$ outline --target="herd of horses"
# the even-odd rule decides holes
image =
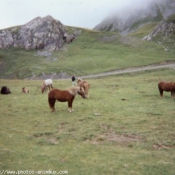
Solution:
[[[67,102],[68,104],[68,110],[69,112],[73,112],[72,105],[75,98],[78,93],[82,98],[86,99],[89,98],[89,93],[88,95],[89,90],[89,86],[90,87],[88,82],[79,78],[77,80],[77,86],[74,86],[65,90],[61,90],[59,89],[53,88],[53,84],[52,79],[47,79],[42,82],[41,88],[41,92],[42,94],[48,91],[48,102],[50,107],[53,113],[55,110],[55,104],[56,100],[62,102]],[[7,86],[3,86],[1,89],[1,94],[9,94],[11,93],[9,88]],[[28,93],[31,91],[25,87],[23,87],[22,90],[23,93]]]
[[[43,95],[43,93],[48,91],[48,100],[49,106],[52,112],[56,111],[55,110],[55,103],[56,101],[63,102],[68,102],[68,110],[69,112],[73,112],[72,105],[75,98],[78,93],[82,98],[86,99],[89,98],[89,90],[90,86],[88,82],[79,78],[77,80],[77,86],[74,86],[65,90],[61,90],[56,88],[53,88],[53,84],[52,79],[47,79],[43,81],[41,88],[41,92]],[[171,92],[171,98],[174,98],[175,92],[175,82],[171,82],[161,81],[158,84],[158,89],[160,93],[160,95],[163,99],[163,93],[164,91],[168,92]],[[6,86],[2,86],[1,90],[1,94],[9,94],[11,93],[10,89]],[[27,88],[23,87],[22,90],[23,93],[28,93],[30,92]]]

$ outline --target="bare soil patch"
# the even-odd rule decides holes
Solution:
[[[96,145],[102,144],[107,142],[112,143],[116,143],[116,144],[124,146],[125,145],[131,145],[132,148],[132,143],[136,142],[140,142],[144,141],[144,138],[142,136],[133,134],[120,134],[112,132],[110,133],[105,133],[96,137],[92,140],[88,140],[86,141]]]

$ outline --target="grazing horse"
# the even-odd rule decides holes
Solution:
[[[23,87],[22,90],[23,93],[29,93],[30,92],[27,88]]]
[[[171,98],[174,98],[175,88],[175,83],[173,82],[168,82],[162,81],[158,83],[158,87],[160,94],[161,97],[163,97],[163,91],[171,92]]]
[[[3,86],[1,89],[1,94],[10,94],[11,93],[9,88],[7,86]]]
[[[42,95],[48,88],[50,91],[51,87],[53,89],[52,83],[53,85],[52,79],[47,79],[45,80],[44,80],[42,84],[41,89]]]
[[[71,112],[73,111],[72,106],[73,101],[76,95],[78,94],[82,96],[84,98],[85,98],[85,94],[84,90],[80,87],[79,87],[75,86],[77,87],[72,87],[66,90],[52,89],[48,94],[48,102],[50,107],[53,113],[55,110],[55,101],[57,100],[61,102],[68,102],[68,111]]]
[[[89,94],[88,93],[90,86],[88,82],[84,80],[83,80],[80,78],[78,78],[77,83],[78,86],[83,88],[84,89],[86,98],[89,98]]]

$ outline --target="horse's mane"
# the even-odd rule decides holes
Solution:
[[[67,89],[68,92],[74,96],[76,96],[78,92],[80,89],[80,87],[76,86],[75,87],[71,87]]]
[[[80,78],[78,78],[77,81],[84,81]]]

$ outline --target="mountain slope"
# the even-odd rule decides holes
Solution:
[[[174,42],[175,44],[175,14],[168,17],[168,19],[163,21],[157,25],[151,33],[143,38],[143,40],[152,41],[154,41],[158,43],[159,44],[163,45],[166,51],[170,50],[175,48]]]
[[[16,48],[0,49],[0,78],[11,79],[21,79],[25,78],[32,79],[39,79],[52,78],[56,79],[70,77],[73,73],[77,77],[91,74],[97,74],[102,72],[106,72],[119,69],[133,67],[141,66],[175,60],[174,56],[174,52],[165,52],[161,45],[151,42],[145,42],[138,38],[130,37],[126,36],[122,36],[118,34],[110,32],[98,32],[90,30],[83,29],[77,28],[73,29],[81,32],[74,42],[70,44],[65,44],[61,50],[52,52],[43,50],[27,50],[20,48]]]
[[[121,33],[122,34],[127,34],[137,29],[147,23],[152,22],[159,22],[166,18],[170,15],[174,13],[175,13],[175,1],[173,0],[165,0],[159,1],[161,0],[157,1],[153,1],[150,3],[144,6],[132,9],[126,8],[125,8],[120,11],[116,12],[116,14],[110,16],[105,19],[100,23],[96,26],[95,25],[94,30],[104,31],[117,32]]]

